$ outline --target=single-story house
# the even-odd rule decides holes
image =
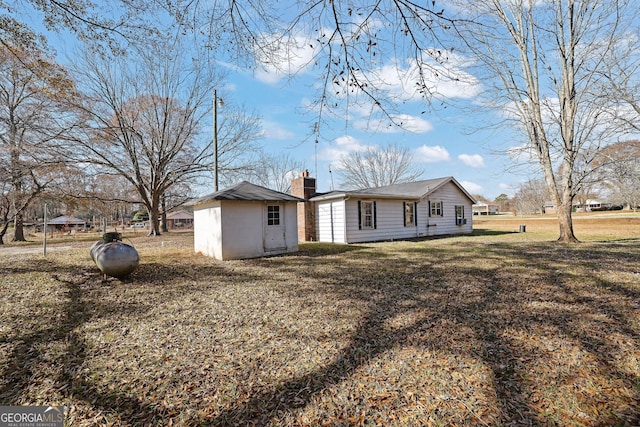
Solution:
[[[193,226],[193,214],[184,210],[177,210],[179,211],[170,212],[166,214],[167,222],[167,229],[191,229]]]
[[[241,259],[293,252],[298,251],[297,222],[297,203],[304,201],[297,197],[243,181],[236,185],[200,198],[189,203],[194,208],[194,247],[195,251],[220,260]]]
[[[74,231],[85,230],[87,227],[87,222],[81,219],[69,216],[61,216],[47,220],[47,231]]]
[[[456,234],[467,234],[472,232],[472,205],[477,201],[452,177],[440,178],[351,191],[334,191],[309,197],[306,204],[300,208],[307,211],[299,214],[299,218],[308,218],[311,211],[316,232],[312,234],[307,233],[307,240],[317,240],[321,242],[351,243],[390,240]],[[292,182],[292,192],[297,196],[303,196],[294,190],[309,187],[305,182],[313,179],[304,174],[296,180],[303,180],[303,184]],[[299,226],[308,228],[308,223]]]
[[[546,214],[555,214],[557,213],[557,209],[555,203],[551,201],[545,201],[543,208],[543,213]]]
[[[499,205],[495,204],[491,204],[484,202],[478,202],[472,206],[472,210],[474,215],[495,215],[499,213]]]
[[[572,205],[573,205],[573,209],[577,212],[586,212],[603,210],[603,204],[601,201],[592,199],[586,199],[584,206],[579,200],[575,200]]]

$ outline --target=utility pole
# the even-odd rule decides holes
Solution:
[[[44,206],[43,221],[43,256],[46,257],[47,253],[47,205],[45,202]]]
[[[218,136],[217,113],[217,106],[218,102],[217,95],[217,89],[214,89],[213,110],[213,126],[214,148],[214,188],[216,192],[219,190],[218,163]]]

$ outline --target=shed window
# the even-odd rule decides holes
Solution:
[[[267,208],[267,224],[270,225],[280,225],[280,206],[278,205],[268,205]]]

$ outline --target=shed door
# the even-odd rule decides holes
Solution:
[[[265,252],[286,249],[285,229],[284,220],[284,203],[278,203],[270,202],[265,205],[264,210],[264,239],[264,248]]]

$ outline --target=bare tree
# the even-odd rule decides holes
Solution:
[[[111,57],[86,54],[77,71],[87,95],[83,100],[82,108],[88,116],[91,127],[87,134],[76,140],[78,150],[72,153],[79,161],[90,162],[98,173],[118,174],[128,180],[137,193],[140,201],[149,212],[152,236],[160,234],[159,217],[163,196],[174,187],[188,182],[193,189],[212,171],[213,155],[211,132],[202,135],[204,124],[211,114],[213,86],[219,83],[204,65],[185,54],[179,43],[170,42],[152,49],[130,51],[130,55]],[[242,113],[228,113],[220,126],[218,157],[223,168],[232,167],[235,161],[253,141],[258,132],[237,118]]]
[[[545,203],[548,199],[548,192],[544,180],[528,180],[527,182],[521,183],[513,197],[512,201],[515,205],[516,209],[519,214],[527,215],[543,213]]]
[[[262,151],[259,153],[258,158],[254,160],[250,176],[245,179],[256,184],[282,192],[290,192],[292,179],[298,176],[300,171],[304,169],[304,163],[294,159],[289,154],[279,155],[270,155]]]
[[[248,113],[245,106],[234,106],[226,100],[224,107],[218,109],[219,115],[218,128],[218,160],[217,165],[221,185],[228,186],[236,183],[239,177],[246,177],[251,175],[254,165],[253,156],[260,150],[256,142],[263,136],[259,116],[255,113]],[[208,169],[215,172],[215,161],[212,162]],[[215,153],[214,148],[207,152]]]
[[[362,151],[353,151],[339,160],[337,167],[338,172],[345,187],[356,189],[377,187],[412,181],[418,178],[423,172],[412,163],[413,156],[409,149],[392,145],[388,145],[382,148],[368,147]]]
[[[611,202],[622,204],[634,210],[640,206],[640,141],[636,140],[617,142],[604,148],[599,152],[594,161],[594,167],[598,181],[607,192]]]
[[[479,66],[476,70],[487,88],[486,105],[499,111],[509,124],[514,125],[526,135],[526,143],[540,168],[551,198],[558,208],[559,241],[568,242],[576,241],[572,220],[572,201],[576,194],[576,162],[579,157],[588,162],[586,157],[595,155],[597,148],[612,139],[611,117],[613,102],[609,94],[601,89],[611,76],[605,78],[602,73],[610,71],[606,65],[618,39],[624,38],[637,13],[633,2],[622,0],[613,2],[606,0],[553,0],[542,2],[524,1],[479,0],[472,2],[464,2],[465,25],[459,22],[457,28],[466,44],[466,53],[473,56]]]
[[[77,72],[86,94],[81,107],[89,119],[90,127],[87,133],[76,139],[75,150],[69,154],[83,162],[90,162],[98,174],[117,174],[128,180],[149,212],[152,236],[160,234],[159,222],[160,204],[163,193],[177,183],[194,177],[208,170],[209,144],[199,145],[197,140],[203,120],[209,117],[213,79],[197,64],[187,62],[181,57],[177,46],[166,45],[160,50],[133,51],[127,56],[111,57],[86,54],[83,63],[77,66]]]
[[[16,19],[21,16],[42,16],[42,27],[52,32],[66,30],[75,34],[83,42],[92,44],[98,50],[105,48],[122,53],[132,42],[141,42],[145,44],[149,39],[165,34],[160,28],[161,21],[156,13],[164,11],[163,3],[152,0],[147,2],[132,2],[128,0],[117,0],[106,2],[96,2],[89,0],[26,0],[13,2],[0,2],[0,12],[6,10],[9,15],[0,15],[0,45],[6,45],[8,40],[14,40],[24,47],[32,42],[28,34],[32,31],[23,23]]]
[[[629,130],[636,135],[640,130],[640,55],[638,51],[638,40],[640,36],[640,27],[636,26],[634,29],[630,30],[626,37],[622,37],[616,41],[603,64],[603,68],[598,71],[604,82],[596,89],[609,92],[615,106],[614,111],[616,121],[620,126],[620,131]]]
[[[26,241],[23,231],[23,212],[37,195],[61,173],[59,167],[61,160],[57,155],[56,147],[63,141],[64,135],[77,125],[77,117],[65,110],[64,98],[72,95],[75,89],[65,70],[46,55],[46,47],[32,32],[29,37],[32,43],[24,47],[12,44],[6,39],[0,47],[0,161],[8,173],[8,188],[5,194],[10,203],[10,213],[5,213],[15,224],[13,241]]]

